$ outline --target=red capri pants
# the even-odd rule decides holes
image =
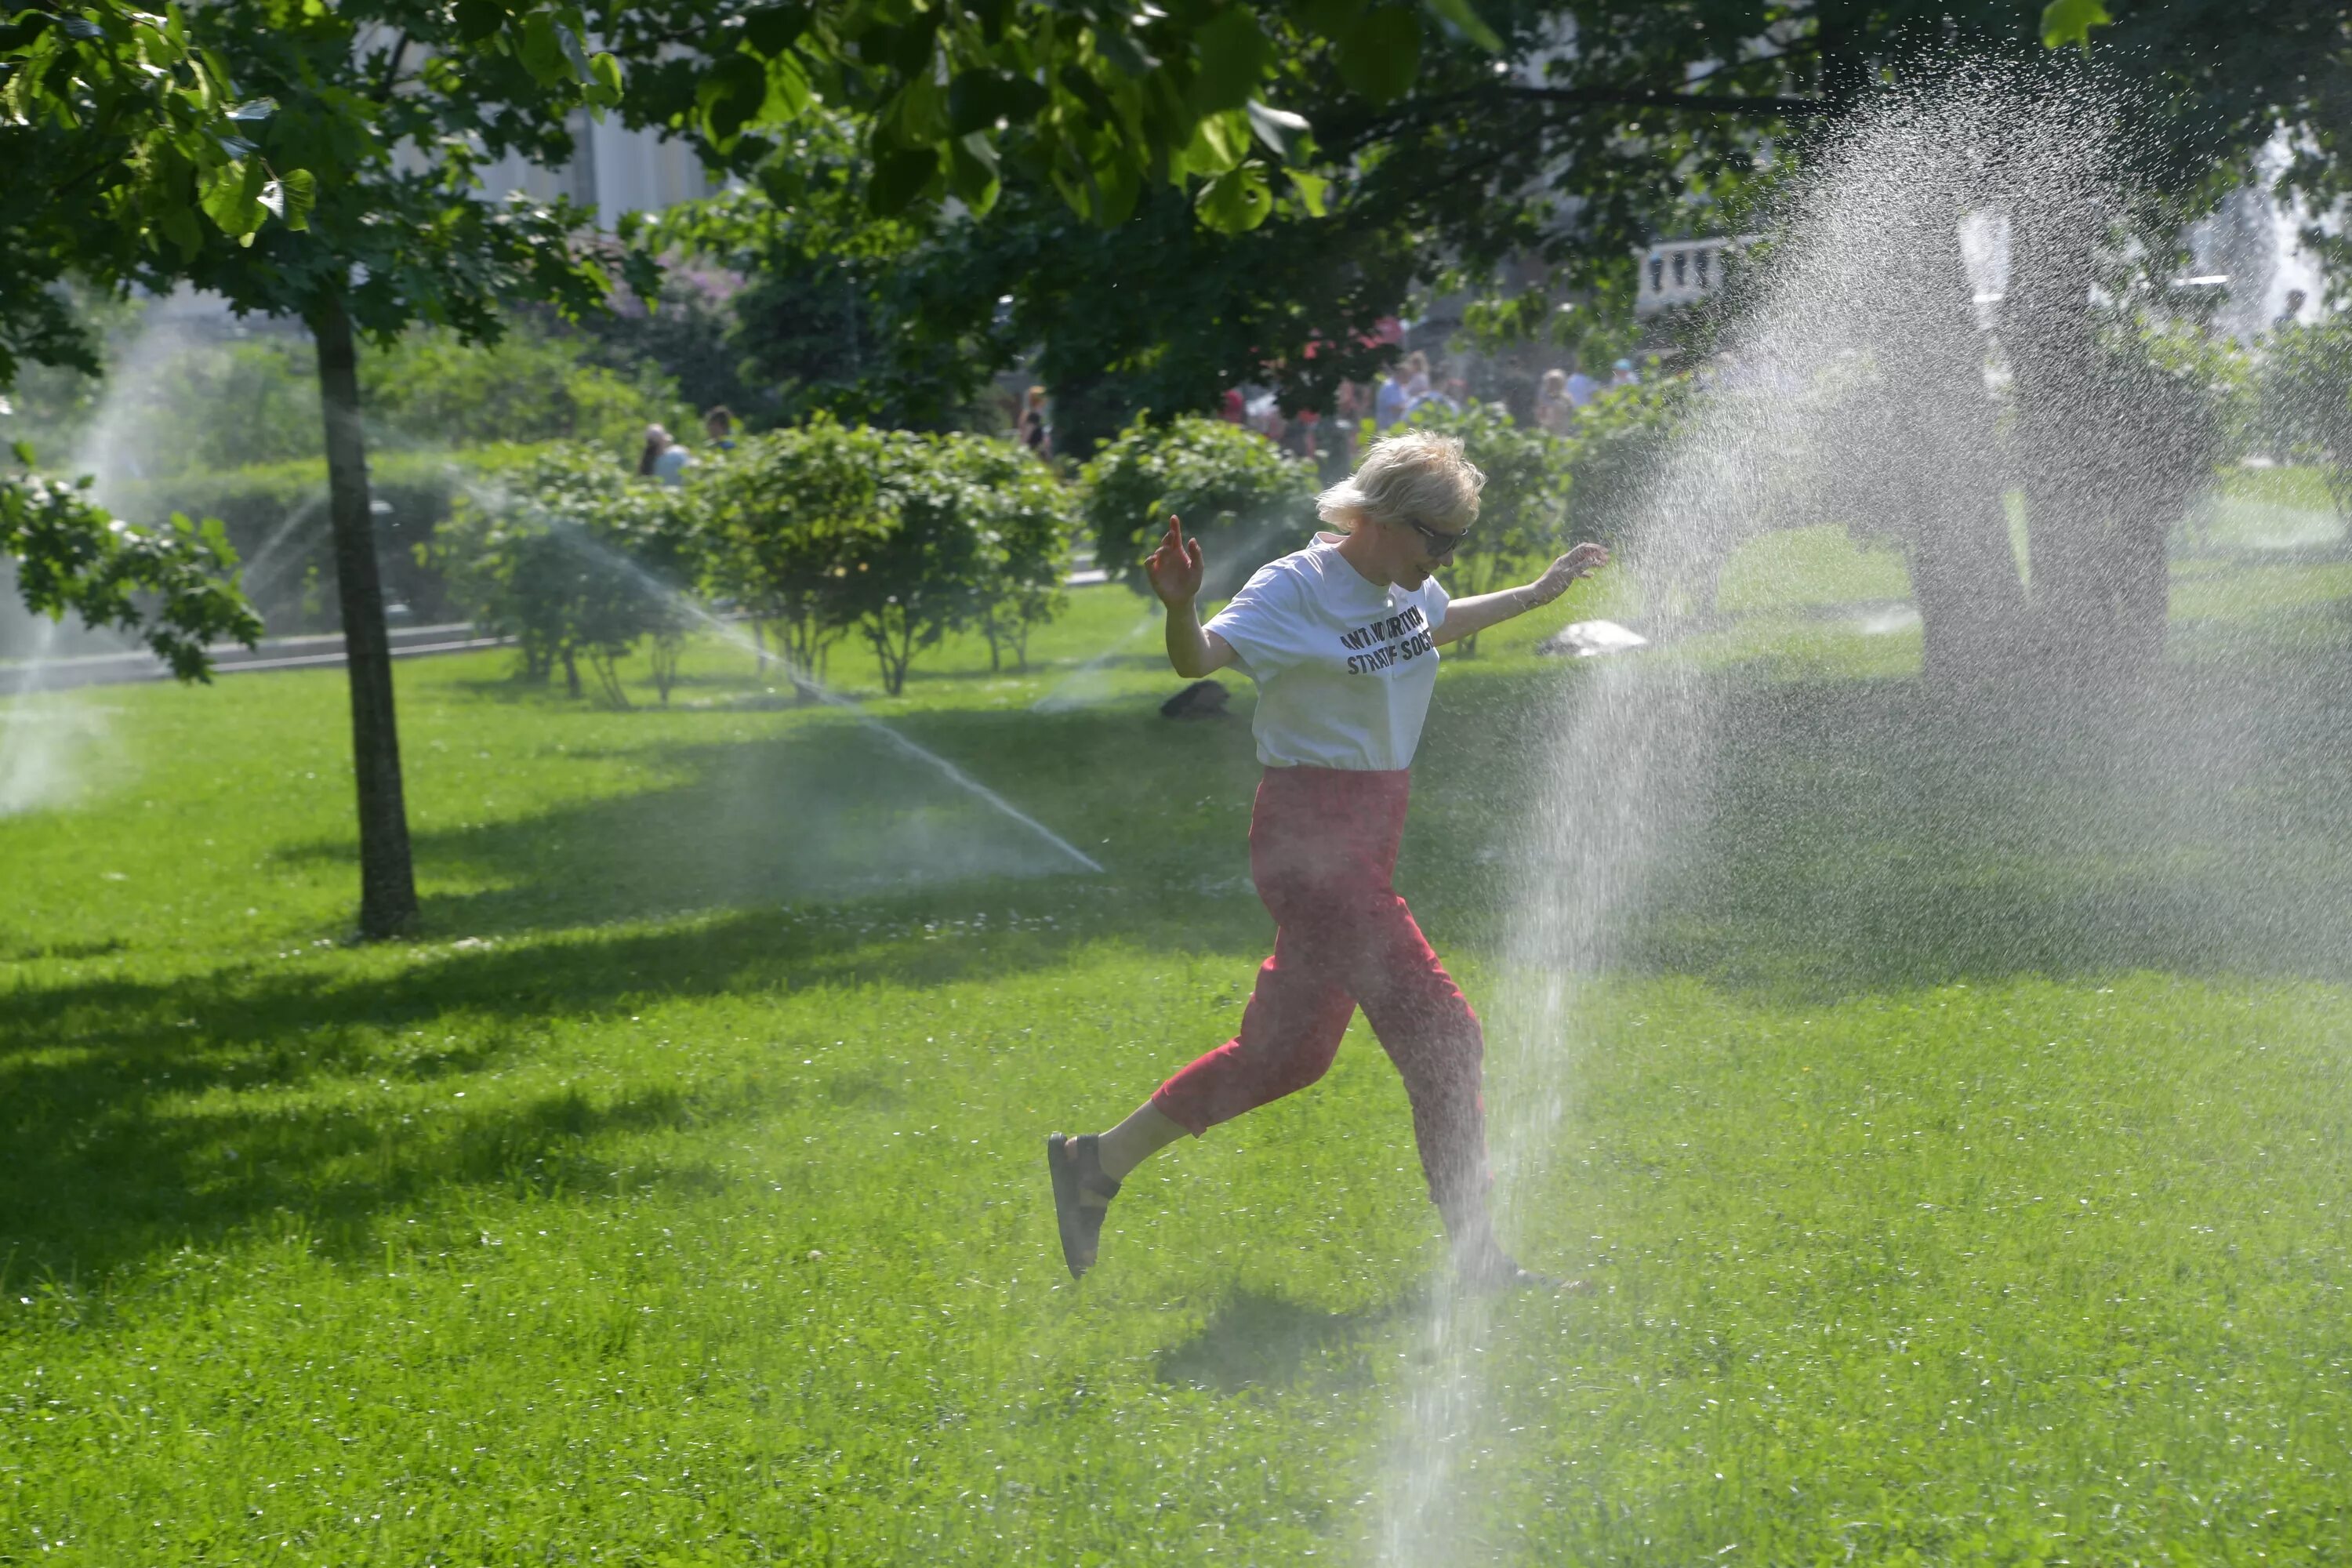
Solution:
[[[1358,1005],[1404,1081],[1430,1195],[1451,1223],[1484,1198],[1483,1029],[1391,883],[1410,791],[1409,773],[1302,767],[1267,768],[1256,794],[1249,842],[1256,891],[1278,924],[1274,953],[1263,963],[1237,1037],[1183,1068],[1155,1092],[1151,1104],[1193,1135],[1315,1082],[1327,1071]]]

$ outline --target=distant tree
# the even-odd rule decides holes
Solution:
[[[646,299],[625,292],[608,313],[572,324],[551,318],[548,324],[557,331],[576,331],[587,342],[590,360],[633,380],[655,366],[695,411],[726,405],[748,429],[763,429],[779,421],[779,405],[772,388],[756,367],[747,366],[736,340],[734,298],[743,280],[730,268],[669,248],[656,292]]]
[[[846,423],[938,430],[958,425],[1003,356],[989,356],[971,333],[968,315],[984,326],[991,306],[969,298],[986,280],[966,274],[948,283],[934,254],[938,219],[925,214],[877,218],[866,199],[873,174],[851,126],[838,117],[812,117],[790,140],[790,179],[780,165],[767,172],[786,200],[750,187],[673,210],[645,228],[642,241],[664,251],[708,258],[744,275],[747,282],[730,299],[726,342],[738,357],[739,375],[761,386],[758,411],[783,425],[823,412]],[[952,310],[939,310],[928,297],[943,288],[957,297]]]
[[[372,426],[405,441],[434,447],[464,447],[505,442],[599,441],[619,451],[634,451],[647,423],[658,421],[689,434],[694,412],[675,383],[646,361],[618,370],[595,362],[589,343],[574,333],[552,331],[528,321],[492,344],[468,344],[453,332],[433,329],[412,332],[379,351],[363,354],[359,367],[362,395]]]

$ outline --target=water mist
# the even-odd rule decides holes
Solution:
[[[2169,494],[2162,457],[2061,468],[2001,430],[1997,400],[2006,365],[2021,399],[2077,397],[2159,437],[2133,451],[2161,453],[2162,393],[2116,379],[2063,383],[2089,357],[2051,353],[2082,338],[2093,294],[2092,243],[2109,244],[2125,165],[2113,153],[2113,106],[2096,90],[2050,91],[1982,68],[1958,67],[1933,89],[1887,94],[1790,178],[1753,250],[1739,261],[1691,404],[1618,522],[1615,567],[1636,580],[1657,652],[1581,663],[1564,675],[1514,857],[1517,875],[1507,986],[1489,1010],[1491,1139],[1498,1220],[1507,1240],[1529,1228],[1555,1159],[1554,1136],[1577,1089],[1573,1040],[1591,1028],[1591,995],[1611,970],[1643,962],[1633,937],[1664,888],[1704,883],[1699,852],[1719,790],[1735,776],[1735,731],[1770,725],[1769,691],[1729,688],[1703,666],[1717,570],[1734,548],[1785,527],[1838,521],[1905,554],[1914,605],[1881,611],[1890,632],[1918,626],[1926,681],[1958,725],[1985,721],[2027,689],[2048,689],[2083,630],[2038,600],[2047,577],[2110,568],[2036,551],[2033,598],[2011,541],[2007,489],[2021,473],[2043,516]],[[1472,1469],[1510,1441],[1493,1415],[1485,1344],[1579,1308],[1441,1296],[1421,1330],[1428,1352],[1410,1376],[1376,1530],[1380,1560],[1399,1568],[1487,1561]],[[1573,1276],[1584,1260],[1573,1253],[1527,1260]],[[1550,1234],[1583,1231],[1570,1215]]]

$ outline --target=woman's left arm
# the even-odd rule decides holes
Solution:
[[[1558,557],[1535,582],[1501,591],[1454,600],[1446,606],[1444,618],[1433,635],[1433,643],[1442,646],[1474,635],[1492,626],[1549,603],[1560,596],[1577,580],[1608,563],[1608,550],[1597,543],[1586,542]]]

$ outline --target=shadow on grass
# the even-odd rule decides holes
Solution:
[[[594,1149],[610,1133],[758,1113],[768,1089],[739,1084],[717,1100],[662,1092],[415,1113],[370,1104],[379,1079],[396,1085],[488,1069],[538,1045],[537,1024],[655,999],[871,984],[920,986],[1050,967],[1094,941],[1233,956],[1237,980],[1262,952],[1271,927],[1243,879],[1253,761],[1245,725],[1173,725],[1125,705],[1055,715],[950,710],[892,721],[1103,861],[1104,875],[1054,875],[1058,851],[845,721],[819,715],[782,734],[664,751],[665,787],[568,805],[526,821],[420,833],[428,938],[492,941],[323,964],[249,964],[177,980],[80,976],[17,986],[0,1013],[0,1214],[22,1268],[98,1273],[289,1210],[341,1247],[362,1247],[375,1214],[446,1184],[512,1183],[572,1192],[626,1184]],[[1633,965],[1819,996],[2033,973],[2074,978],[2138,969],[2352,979],[2352,838],[2344,828],[2352,720],[2345,682],[2181,668],[2140,700],[2092,712],[1950,705],[1912,680],[1782,683],[1711,676],[1706,805],[1664,846],[1617,951]],[[1401,883],[1444,951],[1508,942],[1530,809],[1557,763],[1561,688],[1586,674],[1549,669],[1446,685],[1425,742]],[[1281,1303],[1237,1301],[1165,1367],[1210,1387],[1279,1381],[1348,1331]],[[259,1090],[331,1087],[289,1113]],[[462,1047],[434,1022],[466,1018]]]
[[[1622,951],[1637,968],[1699,973],[1732,984],[1822,997],[2029,973],[2084,979],[2133,971],[2352,980],[2352,837],[2342,827],[2352,798],[2352,690],[2338,678],[2289,681],[2235,669],[2173,667],[2150,689],[2105,702],[2042,705],[1998,691],[1957,704],[1910,680],[1756,688],[1716,701],[1718,729],[1702,808],[1655,859],[1650,889],[1627,923]]]
[[[449,936],[557,929],[701,910],[942,894],[944,888],[1038,879],[1028,901],[1068,902],[1076,880],[1111,888],[1114,899],[1149,889],[1148,905],[1214,864],[1224,880],[1245,871],[1247,812],[1256,769],[1246,725],[1177,726],[1143,706],[1042,717],[1007,711],[915,713],[892,718],[892,730],[963,773],[974,789],[847,716],[813,710],[778,734],[665,746],[657,754],[666,786],[568,804],[527,818],[415,831],[426,933]],[[353,860],[350,842],[291,845],[279,857],[293,863]],[[1087,870],[1078,854],[1099,860],[1105,871]]]
[[[1318,1366],[1360,1348],[1366,1340],[1416,1308],[1412,1297],[1355,1312],[1328,1313],[1264,1292],[1243,1290],[1223,1302],[1194,1336],[1160,1352],[1155,1366],[1160,1381],[1230,1395],[1253,1388],[1277,1389],[1295,1384]]]

